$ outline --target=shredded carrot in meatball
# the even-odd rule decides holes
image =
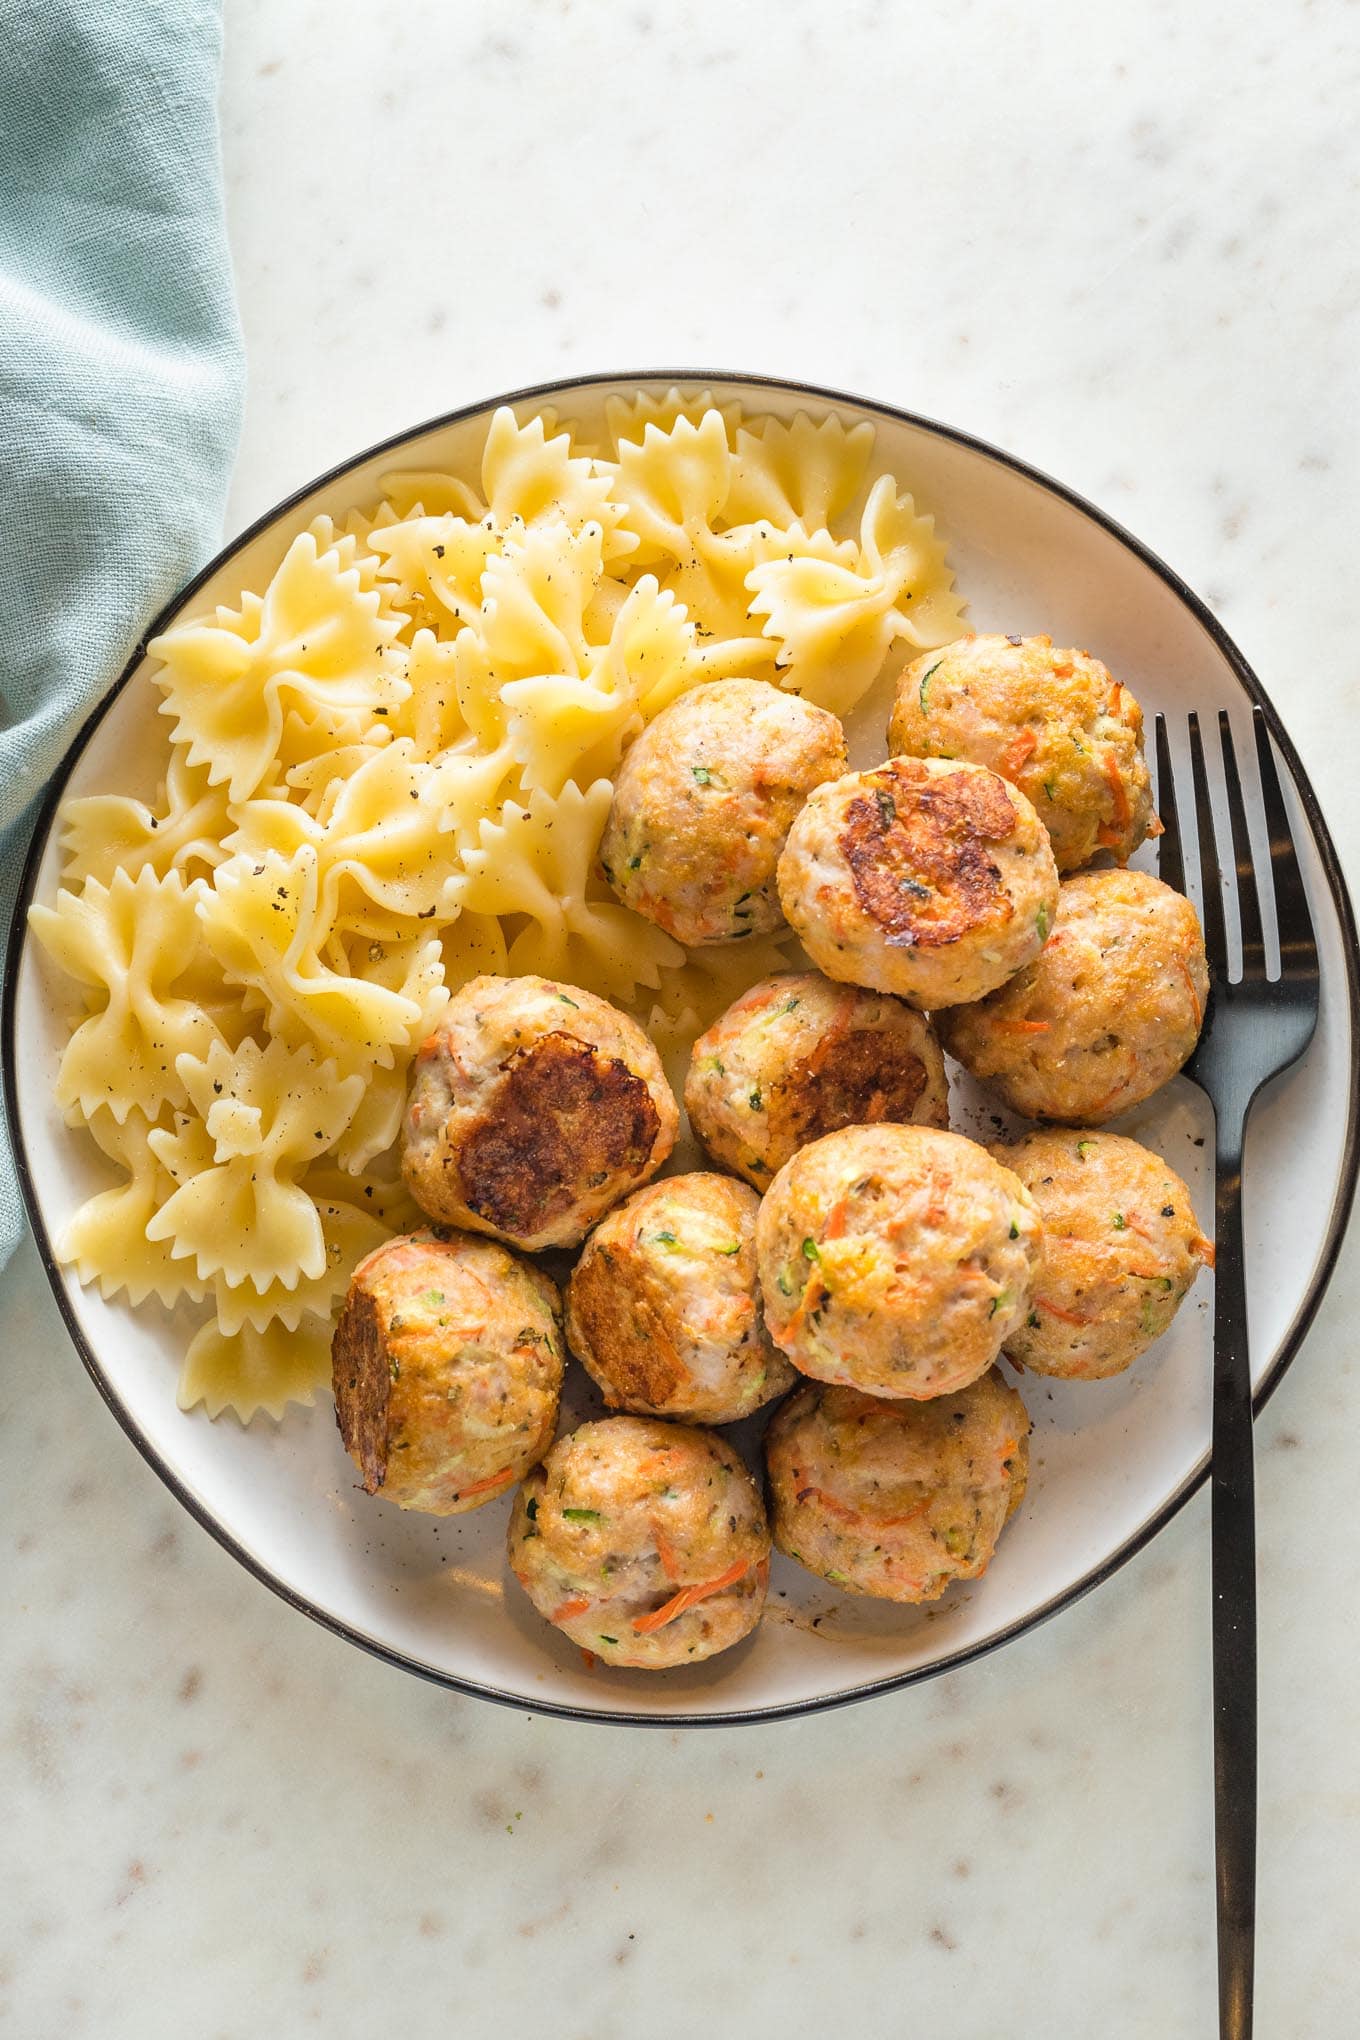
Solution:
[[[508,1485],[514,1478],[513,1469],[508,1469],[459,1490],[457,1498],[462,1499]]]
[[[661,1606],[647,1614],[633,1619],[632,1627],[638,1634],[651,1634],[675,1619],[697,1603],[737,1583],[752,1569],[750,1561],[739,1561],[717,1578],[704,1584],[684,1588]]]
[[[679,1563],[674,1550],[665,1539],[662,1533],[653,1522],[651,1527],[659,1559],[664,1573],[670,1581],[679,1581]]]
[[[796,1498],[800,1503],[810,1496],[816,1496],[827,1513],[842,1520],[859,1525],[868,1525],[877,1530],[884,1530],[905,1527],[925,1514],[930,1506],[929,1495],[904,1515],[889,1517],[842,1502],[821,1487],[809,1486],[798,1489]]]
[[[1177,966],[1184,979],[1191,998],[1196,1027],[1199,1028],[1202,1023],[1202,1008],[1186,956],[1179,956],[1177,960]]]
[[[1000,763],[1003,774],[1009,775],[1020,771],[1038,747],[1038,737],[1032,727],[1021,730],[1000,755]]]
[[[1131,811],[1118,762],[1112,751],[1106,750],[1103,761],[1103,769],[1113,795],[1115,820],[1121,830],[1126,828],[1131,818]]]
[[[1083,1327],[1092,1323],[1091,1319],[1068,1310],[1045,1298],[1036,1296],[1033,1300],[1036,1306],[1061,1321],[1074,1326]]]

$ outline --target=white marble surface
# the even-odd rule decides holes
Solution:
[[[224,146],[253,388],[232,516],[237,524],[342,453],[425,415],[514,384],[591,369],[696,362],[781,373],[876,393],[989,436],[1105,503],[1204,592],[1277,696],[1356,874],[1360,702],[1352,654],[1356,440],[1355,106],[1360,16],[1338,0],[1246,10],[1169,3],[1109,12],[1067,0],[1046,5],[572,4],[230,0]],[[252,2040],[260,2034],[546,2030],[576,2040],[637,2034],[1012,2033],[1052,2040],[1186,2040],[1214,2028],[1206,1507],[1202,1497],[1111,1584],[1039,1632],[958,1676],[867,1707],[763,1729],[676,1734],[606,1730],[505,1712],[420,1686],[336,1642],[263,1592],[181,1513],[98,1403],[25,1250],[0,1289],[0,1543],[6,1674],[0,1694],[0,2028],[29,2040]],[[1262,1666],[1261,2040],[1349,2040],[1360,2020],[1360,1665],[1353,1616],[1360,1255],[1350,1247],[1309,1341],[1259,1425]]]

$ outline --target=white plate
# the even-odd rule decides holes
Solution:
[[[49,1244],[75,1204],[106,1178],[52,1105],[52,1083],[64,1037],[62,992],[23,933],[27,901],[54,896],[59,864],[51,822],[62,794],[147,787],[159,775],[149,743],[157,698],[137,658],[80,736],[48,795],[12,929],[3,1034],[6,1098],[29,1213],[57,1300],[85,1365],[121,1423],[180,1500],[239,1560],[299,1609],[393,1663],[451,1686],[535,1710],[635,1721],[749,1721],[842,1702],[936,1673],[1015,1636],[1097,1584],[1162,1526],[1204,1475],[1209,1437],[1212,1279],[1202,1277],[1168,1336],[1126,1377],[1098,1384],[1020,1383],[1034,1421],[1030,1494],[985,1578],[921,1612],[845,1599],[786,1559],[775,1560],[767,1618],[751,1641],[707,1664],[658,1675],[593,1669],[505,1583],[503,1502],[441,1524],[359,1494],[326,1403],[250,1429],[180,1413],[173,1392],[189,1318],[107,1304],[55,1265]],[[878,455],[938,518],[975,628],[1035,632],[1094,649],[1144,702],[1182,732],[1185,709],[1228,710],[1250,756],[1250,705],[1264,706],[1281,755],[1321,951],[1323,1011],[1309,1054],[1259,1102],[1246,1151],[1246,1227],[1254,1376],[1259,1401],[1280,1376],[1317,1306],[1338,1246],[1356,1177],[1357,958],[1354,928],[1333,849],[1311,788],[1257,680],[1202,604],[1158,561],[1090,505],[1004,455],[933,423],[833,393],[744,378],[672,374],[553,385],[507,398],[523,414],[546,405],[592,429],[608,395],[679,383],[787,417],[805,406],[875,423]],[[378,476],[394,465],[461,469],[475,460],[493,403],[426,425],[348,463],[264,517],[199,576],[153,627],[262,585],[296,529],[321,510],[338,517],[379,495]],[[1160,1151],[1189,1181],[1205,1229],[1212,1222],[1212,1114],[1198,1090],[1180,1080],[1120,1125]],[[883,754],[877,711],[858,732],[862,760]],[[956,1086],[955,1124],[974,1131],[980,1106]]]

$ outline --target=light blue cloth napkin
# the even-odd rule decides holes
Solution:
[[[0,927],[7,932],[35,803],[82,719],[119,673],[145,625],[216,546],[238,431],[245,368],[226,243],[216,101],[222,43],[219,0],[0,0]],[[24,1224],[5,1131],[0,1121],[0,1267],[9,1259]]]

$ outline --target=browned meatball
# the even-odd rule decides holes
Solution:
[[[779,927],[782,917],[775,881],[776,864],[793,818],[812,788],[846,770],[846,749],[841,725],[831,713],[759,679],[731,679],[697,687],[669,706],[636,738],[623,759],[601,848],[602,865],[620,899],[688,946],[736,942]]]
[[[525,1478],[511,1516],[507,1548],[512,1571],[540,1614],[605,1663],[658,1670],[698,1661],[736,1644],[757,1625],[765,1600],[770,1541],[763,1503],[752,1477],[731,1444],[709,1431],[659,1420],[622,1416],[584,1424],[556,1444],[543,1465]]]
[[[1008,1336],[1006,1350],[1010,1358],[1037,1373],[1076,1379],[1099,1379],[1122,1373],[1168,1328],[1202,1266],[1212,1264],[1212,1247],[1200,1232],[1186,1183],[1161,1157],[1122,1135],[1054,1130],[1032,1132],[1014,1145],[993,1147],[994,1156],[1017,1175],[1033,1196],[1043,1221],[1043,1242],[1028,1315]]]
[[[648,1185],[610,1212],[591,1233],[567,1289],[568,1342],[613,1407],[707,1423],[736,1422],[782,1393],[795,1379],[793,1367],[775,1350],[760,1313],[754,1230],[758,1200],[751,1188],[726,1176],[695,1171]]]
[[[992,768],[1026,794],[1048,831],[1060,873],[1083,867],[1104,848],[1124,863],[1148,835],[1158,833],[1143,750],[1143,716],[1138,702],[1090,652],[1053,647],[1050,636],[971,635],[920,657],[900,676],[889,732],[889,750],[924,757],[964,758]]]
[[[846,776],[815,791],[795,821],[778,864],[778,882],[785,913],[814,963],[829,977],[894,993],[927,1011],[979,999],[1040,953],[1057,903],[1058,877],[1046,832],[1026,797],[995,773],[971,763],[896,757],[873,770]]]
[[[490,1241],[465,1235],[422,1234],[391,1240],[359,1263],[334,1334],[332,1357],[337,1420],[346,1449],[362,1473],[364,1489],[404,1508],[442,1515],[466,1512],[505,1493],[547,1450],[554,1432],[563,1367],[557,1293],[549,1278]]]
[[[954,1580],[978,1578],[991,1560],[1001,1530],[1022,1499],[1027,1481],[1029,1417],[1019,1396],[994,1369],[960,1392],[922,1403],[883,1402],[851,1389],[807,1384],[781,1406],[768,1430],[766,1445],[776,1546],[845,1591],[898,1602],[934,1601]]]
[[[413,1198],[433,1219],[485,1232],[530,1250],[575,1244],[612,1203],[655,1173],[673,1146],[680,1116],[655,1049],[638,1024],[587,990],[532,976],[488,977],[476,978],[458,992],[417,1056],[404,1133],[403,1173]]]
[[[804,1147],[781,1169],[761,1203],[757,1221],[758,1263],[766,1321],[774,1341],[803,1373],[885,1397],[926,1399],[956,1390],[985,1372],[1026,1313],[1042,1232],[1032,1198],[1018,1179],[975,1143],[950,1131],[886,1124],[845,1128]]]
[[[948,1090],[942,1053],[928,1017],[891,995],[834,983],[815,972],[782,974],[762,981],[727,1009],[695,1043],[685,1087],[685,1103],[695,1132],[710,1154],[762,1190],[798,1149],[824,1134],[849,1126],[889,1121],[945,1127],[948,1122]]]
[[[1143,1101],[1175,1075],[1195,1049],[1209,989],[1202,929],[1190,900],[1139,870],[1085,872],[1063,882],[1049,942],[1034,962],[985,1000],[937,1016],[944,1045],[975,1078],[988,1085],[1018,1114],[1073,1124],[1098,1124]]]

